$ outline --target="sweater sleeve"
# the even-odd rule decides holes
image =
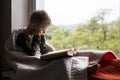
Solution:
[[[41,54],[44,54],[55,50],[50,44],[46,43],[45,36],[44,35],[38,36],[39,35],[34,35],[33,40],[34,44],[39,44]]]
[[[22,32],[23,33],[19,33],[19,35],[17,37],[17,41],[16,42],[17,46],[21,47],[27,54],[32,56],[33,55],[35,54],[36,50],[37,47],[35,43],[31,43],[30,39],[27,34],[26,34]]]
[[[34,35],[33,38],[33,43],[37,45],[39,45],[40,50],[41,54],[45,54],[47,52],[46,49],[45,43],[45,39],[44,35],[38,36],[39,35]]]

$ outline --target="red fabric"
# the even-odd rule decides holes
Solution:
[[[103,59],[108,60],[116,59],[116,58],[112,52],[108,52],[104,54]]]
[[[100,64],[103,66],[107,64],[108,62],[109,64],[109,60],[110,61],[117,58],[116,57],[112,52],[106,52],[103,56],[99,63]]]
[[[105,54],[99,63],[99,65],[97,71],[93,74],[89,76],[89,80],[120,80],[120,59],[118,59],[114,56],[115,55],[110,52],[109,52]]]

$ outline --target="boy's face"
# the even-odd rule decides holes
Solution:
[[[47,28],[48,27],[44,25],[44,26],[33,24],[31,25],[33,26],[31,26],[34,31],[35,32],[32,34],[40,35],[38,36],[45,35],[45,32]]]
[[[44,28],[38,28],[38,35],[45,35],[46,27]]]

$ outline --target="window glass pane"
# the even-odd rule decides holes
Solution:
[[[120,56],[119,51],[120,53],[120,46],[119,48],[120,38],[120,34],[119,36],[120,28],[120,23],[119,25],[120,19],[120,7],[120,0],[44,0],[44,8],[48,13],[50,16],[52,21],[52,25],[49,29],[46,35],[46,37],[49,43],[53,45],[56,49],[63,49],[68,48],[75,47],[79,49],[86,49],[105,50],[112,50],[119,56]],[[39,5],[37,2],[36,5]]]

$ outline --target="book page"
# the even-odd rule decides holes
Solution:
[[[40,59],[42,60],[49,59],[57,58],[64,57],[74,56],[76,54],[77,50],[75,49],[64,49],[66,50],[61,50],[50,52],[49,52],[46,54],[41,55]]]

